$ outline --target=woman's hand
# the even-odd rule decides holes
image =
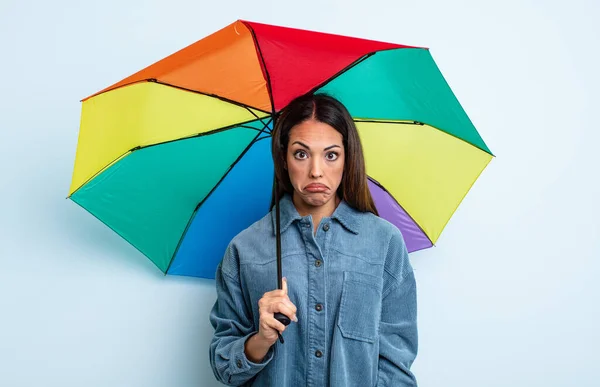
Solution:
[[[258,333],[250,337],[245,344],[245,353],[247,358],[251,361],[257,363],[261,362],[266,355],[269,349],[278,340],[278,332],[282,333],[287,327],[274,318],[275,313],[279,312],[289,317],[292,321],[297,322],[296,311],[296,307],[290,300],[288,296],[287,280],[283,277],[282,289],[275,290],[265,293],[259,301],[259,329]]]
[[[269,344],[269,346],[273,345],[278,339],[278,332],[282,334],[287,327],[274,318],[274,314],[279,312],[285,315],[295,322],[298,321],[296,316],[297,308],[289,299],[288,294],[287,279],[283,277],[282,288],[265,293],[258,303],[260,316],[258,338]]]

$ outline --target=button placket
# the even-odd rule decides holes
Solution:
[[[326,316],[322,311],[324,306],[319,302],[326,298],[326,284],[325,257],[323,247],[326,242],[324,238],[326,234],[323,228],[324,224],[318,225],[316,234],[313,231],[313,225],[302,231],[303,237],[307,251],[307,256],[314,265],[309,271],[309,287],[308,302],[313,305],[309,312],[308,320],[308,344],[311,355],[307,365],[307,386],[315,387],[321,385],[321,382],[325,376],[327,365],[320,359],[324,357],[323,348],[327,346],[326,323]]]

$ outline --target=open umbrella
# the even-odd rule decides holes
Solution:
[[[276,115],[294,97],[309,92],[326,92],[345,104],[356,122],[364,149],[370,188],[380,215],[395,224],[403,233],[409,252],[433,246],[457,207],[493,156],[462,108],[437,67],[428,49],[243,21],[236,22],[83,100],[81,122],[75,164],[69,197],[141,251],[164,273],[214,278],[215,270],[230,239],[269,211],[274,175],[270,147],[270,135]]]

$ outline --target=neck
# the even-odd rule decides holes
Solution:
[[[311,214],[313,221],[313,225],[315,233],[322,219],[322,218],[331,216],[337,207],[341,200],[337,195],[324,205],[316,207],[308,205],[294,192],[293,198],[293,202],[295,207],[299,214],[303,217]]]

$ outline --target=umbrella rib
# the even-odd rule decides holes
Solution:
[[[270,76],[265,62],[264,57],[254,30],[251,25],[243,21],[241,22],[248,28],[251,33],[256,48],[258,52],[259,60],[265,76],[267,85],[267,89],[269,96],[271,104],[272,113],[275,113],[274,99],[271,82]]]
[[[266,122],[262,119],[267,117],[265,117],[257,119],[263,124],[263,128],[262,129],[252,128],[253,129],[262,132],[272,133],[272,130],[269,129],[268,126],[272,122],[274,122],[274,116],[266,116],[270,119],[265,123]]]
[[[141,146],[137,146],[126,151],[111,161],[99,170],[84,182],[72,193],[66,197],[68,199],[88,183],[116,162],[127,155],[129,153],[146,148],[178,141],[186,140],[198,137],[215,134],[217,133],[236,128],[241,127],[254,130],[259,131],[259,135],[264,132],[264,128],[268,125],[270,121],[265,124],[260,118],[259,120],[263,125],[263,129],[258,129],[244,124],[254,122],[257,120],[251,120],[226,126],[206,132],[200,133],[194,135],[147,145]]]
[[[262,140],[271,138],[269,137],[261,137],[263,138],[259,138],[253,141],[253,144],[255,144]]]
[[[214,94],[204,92],[197,90],[191,89],[161,81],[156,78],[148,78],[130,82],[119,86],[114,88],[110,88],[102,92],[94,94],[81,100],[81,102],[85,101],[98,95],[104,94],[114,90],[140,83],[146,82],[150,82],[170,87],[197,94],[199,94],[218,99],[224,102],[226,102],[246,109],[253,115],[258,119],[260,118],[251,110],[253,109],[268,114],[272,113],[262,109],[252,106],[247,105],[237,101],[233,100]]]
[[[221,178],[214,186],[211,190],[198,204],[193,211],[179,240],[171,258],[167,267],[164,274],[168,273],[172,263],[174,260],[180,247],[182,242],[187,234],[188,230],[192,223],[198,210],[203,204],[221,184],[223,180],[227,177],[230,172],[244,156],[253,145],[260,140],[259,138],[268,128],[268,123],[263,125],[263,127],[255,137],[248,145],[240,154],[237,159],[233,162]]]
[[[419,229],[423,234],[430,242],[434,247],[435,245],[431,239],[423,229],[421,226],[410,214],[397,200],[383,185],[373,178],[369,176],[368,177],[368,178],[372,183],[376,185],[385,192],[386,192],[391,199],[400,207]]]
[[[126,151],[111,161],[99,170],[85,181],[74,191],[69,195],[68,195],[66,199],[70,198],[75,194],[83,187],[116,162],[122,158],[129,153],[133,152],[136,149],[134,148]]]
[[[171,87],[185,91],[203,95],[210,97],[215,98],[228,103],[241,107],[248,109],[253,109],[269,114],[270,112],[262,110],[262,109],[246,105],[240,102],[233,100],[214,94],[202,92],[197,90],[191,89],[161,81],[155,78],[151,78],[146,81],[156,83],[162,85]],[[252,114],[258,118],[253,112]]]
[[[490,150],[489,152],[474,144],[454,134],[448,132],[435,126],[422,121],[408,120],[403,121],[401,120],[387,121],[389,120],[364,119],[354,118],[353,119],[355,123],[370,123],[385,124],[406,125],[410,125],[427,126],[438,131],[476,148],[483,152],[488,154],[495,158],[496,157]]]
[[[75,200],[72,199],[72,201],[88,213],[98,220],[107,227],[120,237],[130,245],[132,246],[144,256],[166,276],[166,272],[152,259],[150,255],[149,255],[143,251],[137,246],[130,241],[121,233],[116,229],[112,227],[102,219],[98,216],[85,207]]]
[[[143,146],[138,146],[131,149],[131,151],[138,150],[155,146],[162,145],[174,142],[180,141],[206,136],[241,127],[261,132],[264,130],[253,127],[244,124],[246,124],[257,121],[255,120],[251,120],[240,123],[230,125],[209,131],[195,134],[190,136],[175,139]],[[260,120],[264,127],[265,124]]]
[[[421,126],[425,125],[425,124],[419,121],[409,120],[404,121],[400,120],[391,121],[383,120],[371,119],[367,119],[353,118],[354,121],[358,123],[380,123],[385,124],[389,123],[390,124],[411,125],[417,125]]]
[[[94,97],[110,92],[110,91],[129,86],[133,85],[138,83],[147,82],[150,80],[148,79],[138,79],[121,85],[116,87],[114,87],[115,85],[110,86],[102,91],[98,92],[97,92],[82,99],[80,102],[84,102]]]
[[[379,52],[395,50],[406,49],[421,49],[428,50],[427,48],[419,47],[408,46],[406,47],[398,47],[388,48],[382,49],[368,53],[364,55],[341,70],[318,85],[311,89],[308,93],[315,93],[318,89],[323,87],[341,75],[362,62],[372,56]]]
[[[367,54],[366,54],[359,58],[342,69],[335,74],[311,89],[307,94],[312,94],[329,83],[333,80],[349,70],[375,54],[377,52],[372,52]]]

